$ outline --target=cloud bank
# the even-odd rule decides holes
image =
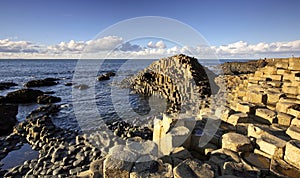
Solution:
[[[300,40],[281,42],[267,43],[263,42],[256,44],[250,44],[244,41],[239,41],[234,43],[218,46],[206,46],[202,45],[194,46],[170,46],[169,48],[163,40],[157,41],[150,41],[144,45],[124,41],[122,37],[114,36],[107,36],[102,38],[88,41],[77,41],[71,40],[68,42],[60,42],[59,44],[51,45],[44,45],[38,44],[28,41],[18,41],[7,39],[0,40],[0,59],[19,58],[30,58],[42,59],[46,58],[50,59],[52,58],[57,59],[74,58],[78,59],[83,58],[144,58],[148,59],[164,57],[180,53],[191,55],[202,59],[217,58],[242,59],[272,57],[281,57],[300,56]]]

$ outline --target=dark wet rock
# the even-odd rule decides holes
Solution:
[[[45,95],[40,95],[42,96],[38,96],[37,99],[37,103],[42,104],[47,104],[59,102],[61,101],[61,98],[53,96]]]
[[[102,75],[100,75],[97,79],[98,81],[109,80],[110,78],[110,77],[104,74]]]
[[[269,63],[265,60],[252,60],[254,61],[242,62],[226,62],[222,64],[221,65],[222,70],[223,74],[228,75],[235,75],[244,74],[253,73],[258,70],[257,69],[257,68],[261,68],[267,65]]]
[[[107,72],[106,75],[111,76],[109,77],[114,76],[117,74],[114,72]]]
[[[110,78],[111,77],[117,75],[113,72],[109,72],[104,74],[103,74],[99,76],[98,76],[97,80],[100,81],[109,80]]]
[[[73,86],[73,88],[80,89],[81,90],[85,90],[89,88],[89,86],[85,84],[81,84]]]
[[[30,113],[26,118],[29,119],[36,118],[44,116],[49,116],[57,113],[58,111],[59,113],[60,107],[58,105],[54,105],[50,104],[52,105],[42,106],[35,110]]]
[[[50,86],[56,85],[59,83],[55,82],[60,79],[52,78],[45,78],[47,79],[36,80],[32,80],[28,82],[25,84],[23,85],[26,87],[35,87]]]
[[[2,135],[6,135],[12,132],[13,128],[13,127],[17,122],[16,116],[18,113],[18,105],[12,105],[4,104],[0,104],[0,136]]]
[[[147,127],[141,127],[135,126],[131,124],[124,121],[118,121],[111,123],[107,124],[109,129],[113,131],[114,133],[114,135],[121,137],[125,139],[136,137],[139,137],[146,140],[151,140],[153,135],[153,131]]]
[[[0,90],[5,90],[10,88],[14,86],[17,86],[18,84],[11,82],[0,82]]]
[[[43,95],[44,94],[43,92],[39,90],[27,89],[19,89],[21,90],[14,91],[7,94],[2,100],[2,102],[13,103],[34,103],[36,102],[38,97]]]
[[[63,84],[66,86],[72,86],[74,84],[70,82]]]
[[[55,92],[53,91],[45,91],[44,94],[55,94]]]

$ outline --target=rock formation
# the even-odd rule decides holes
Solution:
[[[256,157],[259,156],[269,161],[259,164],[268,164],[267,171],[271,170],[271,174],[279,176],[297,177],[300,175],[299,166],[299,158],[295,154],[300,151],[299,138],[300,132],[299,117],[300,91],[299,93],[300,77],[300,58],[290,58],[288,59],[278,59],[272,60],[266,66],[258,68],[254,71],[249,72],[248,74],[230,75],[219,76],[216,80],[218,84],[222,85],[221,91],[228,94],[223,96],[226,101],[226,105],[222,107],[210,107],[211,112],[209,117],[214,117],[216,116],[222,120],[220,129],[226,132],[236,132],[250,138],[253,147],[252,156]],[[240,145],[242,142],[235,143],[240,139],[228,139],[224,134],[217,146],[239,152],[235,145]],[[258,163],[254,161],[246,162],[239,166],[245,167],[249,163],[253,166]],[[256,167],[256,172],[260,174],[264,174],[264,170]]]
[[[9,93],[4,97],[0,100],[0,102],[15,103],[35,103],[38,97],[44,94],[45,93],[39,90],[27,89],[19,89],[21,90],[14,91]]]
[[[51,86],[59,84],[56,81],[60,79],[52,78],[44,78],[46,79],[36,80],[32,80],[28,82],[25,84],[23,85],[26,87],[36,87]]]
[[[4,104],[0,104],[0,136],[5,135],[7,135],[11,133],[13,129],[13,127],[17,122],[16,116],[18,112],[18,105]]]
[[[191,107],[191,103],[196,103],[195,100],[203,99],[218,91],[217,85],[215,85],[214,80],[215,75],[208,69],[199,64],[197,59],[181,54],[170,57],[161,59],[157,61],[152,63],[149,67],[140,72],[135,76],[129,79],[130,87],[138,93],[148,96],[154,95],[162,97],[166,99],[170,103],[171,107],[175,112],[183,108],[180,107]]]
[[[110,77],[117,75],[113,72],[108,72],[99,76],[98,76],[97,80],[99,81],[108,80],[110,79]]]
[[[4,97],[0,97],[0,103],[12,103],[16,104],[25,103],[30,103],[47,104],[59,102],[61,101],[61,98],[53,96],[47,95],[45,95],[45,92],[39,90],[27,89],[21,89],[16,91],[10,92]]]
[[[12,82],[0,82],[0,90],[5,90],[10,88],[14,86],[17,86],[17,84]]]

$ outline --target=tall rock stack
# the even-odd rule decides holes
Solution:
[[[217,86],[214,84],[214,77],[213,73],[199,64],[198,59],[181,54],[170,57],[161,59],[155,62],[132,78],[130,80],[131,87],[138,93],[148,96],[154,95],[162,97],[166,99],[172,105],[172,109],[179,110],[183,107],[190,107],[192,102],[194,104],[199,101],[199,100],[211,95],[212,91]]]

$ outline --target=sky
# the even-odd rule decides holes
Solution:
[[[177,53],[190,53],[196,57],[209,58],[237,58],[289,57],[293,55],[300,56],[300,12],[299,14],[300,1],[296,0],[190,0],[183,1],[179,0],[150,0],[106,0],[53,0],[49,1],[35,0],[0,0],[0,58],[81,58],[83,53],[93,53],[94,58],[102,58],[113,52],[109,57],[116,58],[125,58],[129,56],[133,58],[153,58],[171,55]],[[178,20],[178,26],[183,25],[198,32],[204,40],[198,44],[194,43],[177,44],[179,37],[193,42],[194,38],[189,36],[187,31],[182,31],[173,39],[159,38],[127,39],[126,34],[139,33],[138,30],[146,32],[156,29],[163,28],[159,25],[153,26],[149,29],[142,28],[142,26],[132,27],[123,32],[124,36],[119,36],[119,33],[109,33],[108,28],[125,20],[144,16],[156,16]],[[179,29],[170,27],[161,29],[162,34],[171,33]],[[100,35],[106,29],[106,36]],[[148,25],[148,20],[143,22]],[[85,50],[90,48],[94,50]]]

